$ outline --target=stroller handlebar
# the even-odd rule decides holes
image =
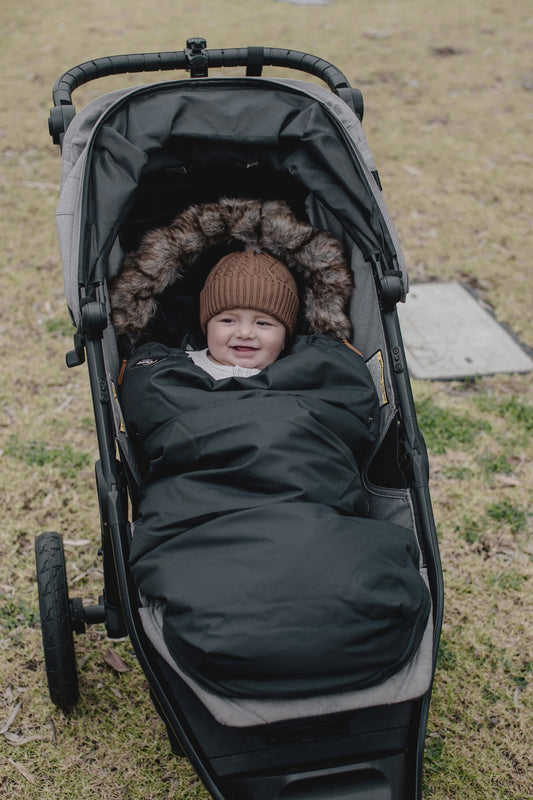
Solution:
[[[54,106],[67,105],[72,105],[72,92],[80,86],[93,80],[111,75],[177,69],[186,69],[188,62],[184,52],[177,52],[122,55],[104,57],[72,67],[57,80],[53,89],[53,98]]]
[[[56,144],[60,144],[64,133],[76,113],[71,99],[73,91],[83,84],[108,75],[184,69],[190,71],[192,78],[207,76],[209,67],[246,67],[246,76],[260,76],[265,65],[302,71],[320,78],[335,93],[348,103],[361,120],[363,111],[362,97],[359,91],[351,88],[347,79],[339,69],[324,59],[302,52],[278,48],[252,47],[207,50],[205,39],[193,38],[188,40],[184,51],[178,51],[109,56],[86,62],[71,68],[58,79],[53,88],[53,98],[54,106],[51,110],[49,121],[50,134]]]

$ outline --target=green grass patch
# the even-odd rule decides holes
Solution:
[[[58,318],[47,320],[45,324],[46,330],[50,333],[57,333],[64,337],[68,337],[72,336],[75,330],[71,321],[62,317]]]
[[[437,656],[436,668],[448,670],[454,668],[456,664],[457,656],[454,646],[450,643],[445,634],[442,634],[439,644],[439,648]]]
[[[486,474],[489,476],[497,474],[508,474],[512,472],[507,456],[503,453],[498,455],[489,455],[480,457],[479,461],[480,465]]]
[[[498,588],[505,592],[516,592],[520,590],[523,584],[528,578],[513,568],[507,571],[492,572],[487,578],[488,585],[492,588]]]
[[[526,511],[522,508],[513,504],[506,500],[502,500],[489,506],[484,513],[475,518],[467,514],[455,526],[455,532],[470,545],[479,541],[482,534],[496,525],[499,528],[508,528],[514,534],[527,530],[528,517]]]
[[[517,672],[512,672],[511,677],[512,681],[517,685],[519,689],[525,689],[530,684],[533,673],[533,661],[527,660]]]
[[[0,630],[4,633],[10,633],[21,627],[32,628],[38,626],[39,622],[39,614],[36,608],[30,606],[20,599],[10,598],[0,598]]]
[[[503,500],[489,506],[486,513],[488,518],[496,522],[510,527],[514,534],[527,529],[527,514],[525,510],[511,503],[507,500]]]
[[[516,395],[500,400],[485,394],[481,395],[475,397],[474,401],[478,408],[484,413],[496,414],[498,416],[506,419],[510,426],[518,426],[528,432],[533,431],[533,405],[525,403]]]
[[[459,466],[455,466],[444,466],[442,470],[442,474],[448,479],[453,480],[467,480],[473,476],[473,471],[469,467]]]
[[[492,431],[489,421],[476,419],[442,408],[426,398],[416,403],[416,409],[419,426],[424,436],[429,452],[437,455],[445,453],[449,449],[455,449],[468,448],[473,446],[479,433]]]
[[[437,734],[433,735],[429,735],[426,740],[425,753],[425,763],[428,773],[437,773],[444,768],[444,760],[443,753],[445,744],[442,738]]]
[[[470,517],[464,517],[460,524],[456,525],[455,529],[459,536],[469,544],[473,544],[479,541],[480,536],[485,529],[482,519],[474,519]]]
[[[42,467],[50,464],[58,468],[64,477],[75,477],[80,469],[87,466],[90,462],[90,456],[86,453],[75,450],[69,443],[59,448],[51,447],[40,441],[21,442],[16,436],[12,436],[9,441],[4,451],[6,455],[22,460],[26,465]]]

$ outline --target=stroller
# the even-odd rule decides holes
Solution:
[[[82,634],[88,624],[104,623],[110,638],[129,636],[175,753],[186,755],[214,800],[273,800],[277,798],[408,800],[420,798],[425,731],[442,617],[443,597],[442,576],[428,487],[428,457],[417,424],[396,310],[409,286],[397,236],[382,196],[378,173],[361,127],[363,99],[337,68],[322,59],[300,52],[258,47],[209,51],[201,38],[188,40],[184,51],[103,58],[72,68],[55,83],[49,127],[54,142],[62,148],[61,191],[57,219],[67,303],[76,329],[66,365],[73,368],[87,360],[100,458],[96,465],[104,586],[99,605],[89,606],[69,595],[61,536],[47,531],[36,538],[36,562],[45,664],[51,700],[65,711],[77,703],[78,689],[73,633]],[[148,230],[166,225],[177,215],[218,202],[229,193],[244,203],[284,203],[298,219],[340,240],[357,286],[349,301],[354,343],[363,355],[374,380],[381,408],[379,437],[362,470],[372,518],[403,526],[414,533],[420,550],[419,569],[431,597],[431,611],[414,655],[394,674],[365,688],[263,698],[218,693],[196,681],[175,663],[130,573],[129,556],[141,489],[140,468],[121,413],[118,387],[122,361],[128,356],[131,343],[114,329],[109,287],[119,282],[124,255],[134,250]],[[200,291],[203,253],[198,246],[190,262],[200,265],[183,279],[161,285],[155,298],[157,312],[150,317],[150,337],[174,341]],[[85,82],[111,74],[186,69],[190,77],[115,91],[94,100],[76,115],[71,92]],[[290,68],[320,77],[330,90],[303,80],[262,78],[263,66]],[[215,240],[216,253],[227,252],[241,236],[234,229]],[[209,68],[246,67],[243,77],[208,77]]]

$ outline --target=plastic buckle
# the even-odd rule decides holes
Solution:
[[[206,40],[199,37],[187,39],[185,51],[184,52],[189,64],[190,73],[192,78],[207,77],[208,73],[208,58],[205,52],[206,46]]]

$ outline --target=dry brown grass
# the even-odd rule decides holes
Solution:
[[[42,530],[55,529],[73,542],[66,548],[72,593],[94,601],[102,587],[95,554],[99,536],[92,463],[96,455],[88,384],[84,369],[66,370],[63,353],[70,347],[53,215],[58,195],[59,155],[49,139],[46,125],[53,82],[64,69],[88,59],[114,53],[180,49],[188,35],[204,35],[212,47],[260,44],[306,50],[334,61],[365,93],[365,126],[413,279],[461,279],[476,286],[498,315],[533,348],[531,254],[533,69],[529,58],[533,19],[527,0],[446,2],[435,0],[333,1],[330,6],[299,8],[274,0],[206,0],[201,4],[164,0],[151,7],[136,0],[63,4],[25,0],[1,5],[2,71],[0,138],[1,266],[0,329],[3,363],[0,375],[0,496],[5,516],[0,542],[0,746],[0,791],[4,798],[79,799],[197,797],[205,794],[186,762],[170,757],[164,730],[149,701],[146,685],[127,642],[114,645],[130,669],[118,675],[103,660],[109,644],[98,629],[77,641],[82,701],[68,718],[53,708],[46,695],[38,621],[32,539]],[[531,376],[496,376],[467,384],[417,383],[414,389],[431,452],[433,494],[445,572],[446,606],[442,648],[430,716],[424,796],[433,800],[522,800],[531,796],[533,646],[530,621],[533,562],[531,515],[533,390]],[[79,90],[78,105],[123,81],[112,79]]]

